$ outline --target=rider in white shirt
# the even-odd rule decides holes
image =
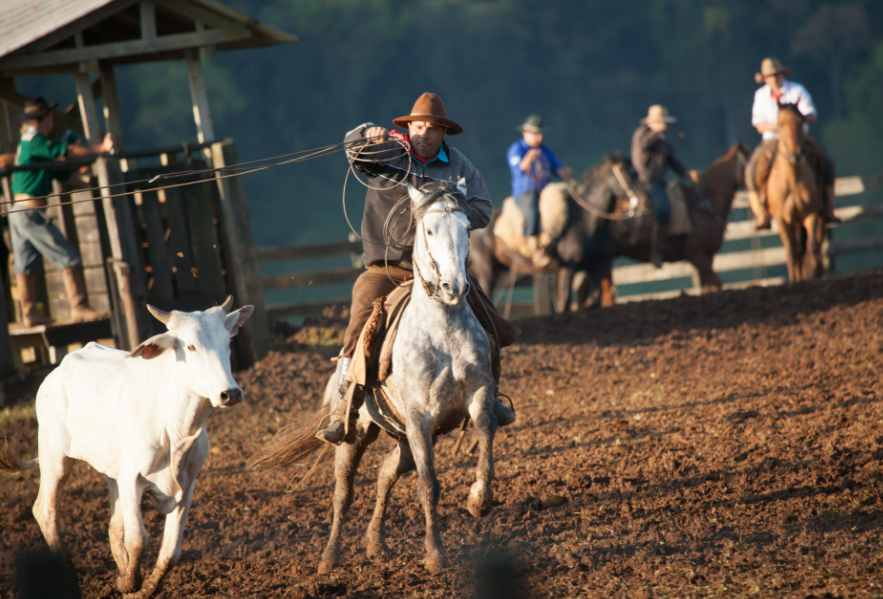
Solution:
[[[810,94],[801,84],[784,79],[792,70],[782,66],[776,58],[766,58],[762,61],[760,73],[756,73],[755,78],[758,83],[765,82],[763,86],[756,91],[752,111],[752,124],[762,136],[763,140],[753,153],[746,168],[746,186],[749,192],[750,203],[756,218],[755,224],[757,229],[770,228],[770,217],[767,209],[765,193],[758,190],[755,176],[762,156],[767,155],[769,160],[765,163],[764,180],[777,150],[778,140],[778,116],[779,104],[794,104],[804,117],[804,131],[809,132],[809,123],[816,123],[817,113]],[[825,185],[825,192],[823,196],[823,218],[829,222],[839,222],[833,213],[834,201],[834,193],[833,189],[835,172],[833,163],[820,142],[807,134],[807,144],[814,146],[822,162]]]

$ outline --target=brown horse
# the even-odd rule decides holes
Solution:
[[[663,257],[666,262],[688,261],[695,267],[699,275],[703,292],[721,290],[722,282],[712,267],[714,255],[719,251],[723,243],[727,219],[737,190],[744,185],[745,168],[750,151],[748,147],[737,141],[725,154],[716,160],[702,176],[704,187],[702,198],[695,187],[684,187],[684,193],[689,207],[692,224],[691,234],[668,237],[664,248]],[[625,256],[649,263],[651,246],[650,240],[653,221],[653,214],[647,214],[642,218],[613,223],[611,227],[614,240],[614,250],[605,275],[605,282],[602,286],[602,305],[609,305],[613,299],[603,297],[612,287],[612,257]]]
[[[790,283],[821,276],[823,267],[821,249],[824,234],[823,221],[820,215],[822,200],[815,175],[803,152],[805,134],[803,129],[804,117],[793,104],[780,105],[778,116],[779,138],[777,152],[766,185],[768,203],[770,215],[775,219],[786,254],[786,262]],[[806,245],[802,242],[805,229]]]

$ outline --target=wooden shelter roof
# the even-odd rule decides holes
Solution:
[[[112,65],[154,61],[184,59],[189,50],[206,47],[222,50],[257,47],[300,41],[296,37],[264,24],[213,0],[3,0],[0,7],[4,14],[0,22],[0,77],[7,78],[18,76],[78,71],[80,63],[96,61]]]

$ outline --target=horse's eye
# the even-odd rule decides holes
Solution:
[[[427,235],[432,237],[433,233],[431,230],[427,230]]]
[[[194,345],[188,345],[187,348],[189,351],[194,352],[196,351],[196,349]]]

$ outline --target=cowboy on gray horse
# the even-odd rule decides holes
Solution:
[[[651,261],[657,268],[661,268],[663,263],[663,250],[671,215],[671,208],[666,189],[666,172],[669,167],[681,177],[689,176],[694,182],[698,182],[699,176],[696,170],[688,171],[676,155],[673,147],[666,133],[668,124],[676,122],[675,118],[670,116],[663,105],[654,105],[649,108],[647,117],[640,121],[641,125],[634,132],[631,144],[631,157],[633,165],[646,189],[652,204],[655,219],[651,240]]]
[[[394,124],[408,130],[407,136],[367,122],[347,133],[345,140],[354,147],[347,155],[352,166],[368,177],[369,182],[360,236],[365,240],[362,260],[366,268],[354,284],[350,318],[337,368],[338,389],[342,400],[350,385],[347,376],[363,328],[371,316],[375,300],[388,295],[400,285],[413,278],[412,250],[414,235],[409,203],[401,201],[408,196],[408,184],[419,190],[428,181],[448,181],[465,188],[466,204],[464,210],[471,229],[484,228],[490,220],[492,207],[489,193],[480,173],[462,153],[445,142],[445,136],[463,133],[462,126],[447,118],[444,104],[437,94],[423,93],[415,103],[410,114],[393,120]],[[317,433],[318,438],[331,443],[339,443],[344,439],[347,402],[339,401],[328,426]],[[494,409],[499,424],[504,426],[516,420],[514,413],[497,400]],[[481,298],[499,331],[511,326],[496,313],[491,302]],[[363,399],[355,393],[349,410],[357,411]],[[470,294],[481,294],[478,285],[471,285]],[[403,143],[408,149],[407,153],[401,151]],[[389,136],[401,141],[388,141]]]
[[[766,202],[765,181],[777,149],[779,135],[778,130],[778,112],[780,104],[793,104],[804,117],[804,131],[808,132],[810,123],[816,123],[817,113],[809,92],[800,84],[784,78],[793,71],[774,58],[765,58],[762,62],[760,72],[755,74],[756,82],[765,84],[756,91],[752,111],[752,124],[763,138],[751,156],[747,165],[745,178],[751,207],[755,215],[755,228],[760,229],[769,229],[771,225]],[[819,141],[807,135],[806,142],[818,158],[824,184],[822,217],[827,222],[840,222],[834,214],[834,188],[835,170],[833,162]],[[761,182],[757,181],[759,169]]]

